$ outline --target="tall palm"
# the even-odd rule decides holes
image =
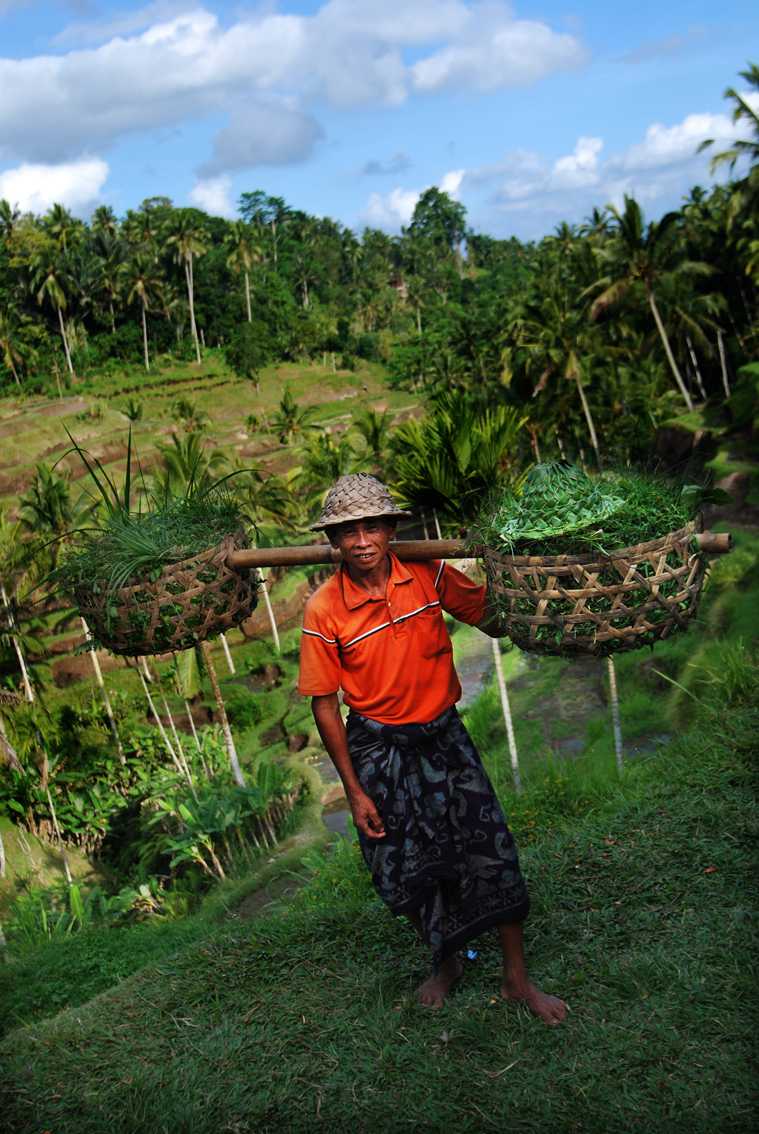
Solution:
[[[599,467],[602,461],[595,423],[584,385],[590,374],[591,361],[595,351],[594,328],[588,323],[586,306],[578,301],[575,290],[563,283],[556,272],[552,278],[546,278],[543,287],[520,309],[511,326],[514,337],[525,354],[525,372],[534,376],[533,398],[541,394],[554,376],[574,382],[591,441]]]
[[[613,206],[608,206],[614,222],[613,237],[600,253],[609,265],[609,273],[595,283],[594,288],[600,290],[591,308],[591,318],[595,320],[608,308],[616,304],[629,293],[642,288],[663,345],[673,376],[688,409],[692,411],[693,403],[678,366],[657,304],[656,291],[662,280],[683,279],[709,275],[712,270],[707,264],[686,259],[677,241],[678,213],[670,212],[659,221],[645,224],[641,208],[635,199],[626,195],[624,209],[621,213]]]
[[[316,428],[314,418],[317,412],[316,407],[301,407],[295,400],[289,387],[286,387],[277,410],[270,420],[270,429],[278,435],[281,444],[290,443],[295,437],[305,434],[308,430]]]
[[[11,240],[21,215],[19,210],[10,204],[8,200],[4,198],[0,200],[0,235],[7,243]]]
[[[156,447],[162,459],[162,466],[153,476],[154,493],[159,495],[180,496],[193,491],[202,492],[211,487],[228,463],[228,457],[220,450],[207,449],[200,434],[196,432],[181,434],[173,433],[169,444],[159,443]]]
[[[370,407],[364,410],[353,419],[352,426],[363,439],[366,455],[371,458],[374,471],[381,472],[385,461],[388,436],[393,416],[386,410],[380,411]]]
[[[53,307],[57,314],[60,334],[63,344],[67,367],[72,378],[76,377],[75,373],[63,316],[68,304],[67,290],[71,285],[61,255],[51,243],[47,243],[33,254],[30,265],[32,284],[38,304],[42,305],[46,301]]]
[[[51,208],[43,219],[43,225],[63,253],[69,252],[82,238],[84,231],[84,224],[72,215],[64,206],[56,203]]]
[[[110,206],[102,205],[96,208],[92,215],[90,223],[91,231],[97,235],[101,234],[112,239],[115,238],[118,232],[118,222],[114,211]]]
[[[228,249],[227,266],[236,274],[242,274],[244,278],[244,289],[247,318],[248,323],[252,322],[252,315],[250,289],[250,273],[254,264],[260,262],[262,255],[260,247],[255,240],[250,226],[241,221],[236,221],[231,224],[225,243]]]
[[[121,277],[127,292],[127,304],[140,303],[143,338],[144,364],[147,372],[150,368],[147,320],[147,313],[152,302],[160,297],[162,279],[154,260],[147,254],[139,253],[123,266]]]
[[[167,242],[174,247],[176,259],[184,268],[187,290],[191,329],[198,365],[201,361],[200,343],[196,326],[194,302],[194,278],[193,269],[194,259],[207,251],[206,234],[203,228],[198,224],[193,210],[178,210],[173,216]]]

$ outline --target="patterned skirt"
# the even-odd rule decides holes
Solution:
[[[514,841],[479,755],[454,706],[432,722],[422,725],[384,725],[351,711],[347,721],[348,744],[353,764],[362,789],[374,801],[387,833],[382,839],[370,839],[359,833],[360,847],[378,893],[395,915],[419,913],[426,942],[432,950],[434,968],[474,938],[498,924],[523,921],[528,914],[529,900]]]

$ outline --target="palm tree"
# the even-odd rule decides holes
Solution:
[[[714,155],[710,164],[711,171],[715,172],[720,166],[727,165],[732,174],[739,159],[746,159],[750,166],[747,176],[734,186],[728,219],[728,226],[740,215],[756,217],[756,206],[759,199],[759,111],[740,93],[731,86],[724,91],[724,97],[734,101],[732,119],[734,123],[746,123],[749,128],[751,137],[736,139],[728,149]],[[754,91],[759,93],[759,65],[751,63],[746,70],[739,73]],[[714,145],[714,139],[709,139],[700,144],[699,151]]]
[[[63,314],[68,302],[66,291],[70,283],[60,255],[52,244],[47,244],[33,255],[31,260],[32,284],[36,294],[37,303],[41,305],[46,299],[57,313],[60,332],[69,373],[73,379],[75,374],[63,319]]]
[[[271,431],[277,433],[281,444],[289,443],[298,435],[303,435],[307,431],[316,427],[313,420],[317,412],[316,407],[300,407],[294,398],[289,387],[286,387],[277,412],[272,417],[270,423]]]
[[[364,440],[366,455],[371,457],[373,467],[377,472],[381,472],[384,464],[388,435],[392,420],[392,415],[386,410],[380,411],[370,407],[364,410],[353,419],[352,425]]]
[[[109,238],[115,238],[118,232],[118,222],[114,211],[110,206],[102,205],[96,208],[91,216],[90,226],[92,233],[96,235],[103,235]]]
[[[9,201],[4,198],[0,200],[0,234],[6,242],[10,242],[15,230],[21,215],[18,209],[10,205]]]
[[[75,505],[72,497],[70,484],[67,476],[58,474],[55,470],[43,462],[36,466],[35,476],[26,492],[20,499],[20,521],[29,532],[55,541],[50,544],[53,565],[57,560],[59,545],[58,540],[69,532],[86,514],[87,509],[81,502]]]
[[[164,465],[153,476],[154,494],[162,496],[181,496],[191,492],[203,492],[210,488],[217,479],[217,473],[225,468],[228,462],[227,456],[219,449],[207,450],[199,433],[193,432],[182,435],[173,433],[170,444],[160,443],[156,446]]]
[[[143,338],[144,363],[147,372],[150,368],[147,322],[147,313],[150,307],[150,303],[160,295],[161,279],[153,259],[144,253],[139,253],[124,265],[121,275],[127,292],[127,304],[140,303]]]
[[[71,213],[63,206],[55,203],[43,219],[44,227],[54,240],[59,249],[65,254],[71,250],[80,240],[84,232],[83,222],[73,217]]]
[[[235,274],[243,273],[244,281],[246,310],[248,323],[252,322],[252,316],[250,290],[250,273],[253,265],[261,260],[261,249],[254,240],[250,226],[241,221],[235,221],[230,227],[229,233],[225,239],[225,244],[228,248],[227,265]]]
[[[662,281],[710,275],[713,270],[703,262],[687,260],[680,251],[676,241],[679,213],[669,212],[658,222],[650,222],[646,227],[639,203],[626,195],[622,214],[613,206],[608,206],[615,225],[613,237],[599,254],[609,262],[610,273],[593,285],[593,290],[602,289],[591,306],[591,317],[594,321],[608,308],[616,304],[633,289],[642,287],[677,385],[689,411],[694,406],[677,364],[656,300],[656,290]]]
[[[24,356],[20,343],[20,325],[10,310],[0,311],[0,351],[4,365],[10,370],[17,385],[21,386],[18,369],[23,364]]]
[[[197,363],[201,362],[200,344],[195,320],[193,262],[195,257],[206,253],[205,232],[198,223],[193,210],[177,210],[172,218],[171,229],[166,242],[174,246],[177,262],[182,264],[184,268],[188,299],[191,331],[195,347]]]
[[[518,475],[520,464],[518,452],[521,435],[527,420],[514,408],[500,403],[493,407],[482,408],[475,406],[465,392],[457,390],[439,397],[432,413],[425,418],[406,421],[396,428],[390,444],[393,456],[390,482],[404,499],[417,506],[432,506],[458,523],[478,510],[484,496],[498,484],[512,484]]]
[[[590,438],[600,468],[602,462],[596,427],[583,383],[590,374],[591,359],[597,347],[593,340],[593,330],[588,324],[586,307],[577,303],[575,292],[558,278],[558,273],[554,273],[553,278],[547,278],[543,286],[532,301],[517,309],[512,320],[511,329],[516,341],[526,353],[525,369],[527,374],[535,373],[533,399],[543,392],[551,378],[556,375],[575,384]]]

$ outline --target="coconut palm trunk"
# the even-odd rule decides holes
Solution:
[[[624,761],[619,703],[615,666],[613,656],[608,656],[607,661],[607,670],[609,683],[610,699],[613,729],[616,765],[618,773],[622,774]]]
[[[701,397],[705,402],[707,397],[696,353],[690,336],[686,334],[686,341],[694,373]]]
[[[247,320],[250,324],[252,321],[252,314],[250,290],[250,283],[248,270],[244,271],[245,292]]]
[[[185,272],[188,296],[191,330],[196,351],[196,358],[199,365],[201,362],[201,357],[200,344],[196,325],[194,307],[194,294],[193,261],[191,253],[185,260]]]
[[[163,724],[158,714],[151,694],[143,672],[138,669],[139,674],[148,705],[152,716],[156,722],[160,734],[166,750],[180,775],[187,778],[192,788],[192,782],[187,771],[182,765]]]
[[[143,343],[145,369],[149,372],[150,368],[150,363],[148,345],[147,323],[146,316],[146,307],[143,301],[141,305],[142,317]]]
[[[498,638],[491,638],[494,663],[499,689],[501,704],[507,736],[514,787],[517,793],[521,793],[522,789],[521,777],[519,767],[518,756],[508,693],[505,678],[503,671],[502,657]]]
[[[264,599],[264,601],[271,628],[273,641],[277,655],[281,652],[280,640],[276,620],[266,584],[265,578],[261,569],[257,568],[256,573]]]
[[[723,334],[720,327],[717,333],[719,354],[723,387],[726,399],[730,399],[731,393],[727,368]]]
[[[205,640],[201,645],[201,650],[211,684],[230,762],[231,769],[236,783],[241,787],[247,787],[246,782],[240,766],[235,744],[220,687],[209,643]]]
[[[57,309],[60,333],[62,338],[67,365],[71,377],[74,378],[75,376],[71,355],[62,314],[62,310],[59,305]]]
[[[573,377],[575,381],[582,407],[588,429],[589,436],[597,459],[598,468],[601,469],[602,465],[602,460],[595,425],[587,398],[584,389],[579,365],[575,364],[573,368]]]
[[[646,290],[648,301],[674,377],[678,387],[685,401],[688,411],[692,411],[693,403],[676,362],[663,322],[661,318],[652,288],[648,286]]]
[[[70,887],[73,883],[73,878],[71,873],[65,848],[63,842],[61,831],[57,819],[57,815],[50,790],[49,786],[46,782],[45,789],[53,827],[57,839],[67,883]]]
[[[96,651],[92,642],[90,631],[86,621],[82,616],[80,619],[86,640],[89,644],[89,651],[93,668],[98,686],[100,690],[110,729],[113,736],[120,762],[123,766],[126,762],[123,747],[109,696],[105,685]]]
[[[29,703],[33,703],[35,699],[34,693],[28,673],[22,648],[15,630],[15,622],[4,584],[0,583],[0,593],[7,614],[10,636],[17,658],[21,672],[25,698]]]

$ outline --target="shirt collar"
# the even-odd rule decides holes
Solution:
[[[376,597],[371,596],[352,580],[344,564],[341,564],[340,573],[340,581],[344,603],[349,610],[354,610],[371,601],[378,601]],[[390,566],[390,574],[388,582],[388,591],[392,588],[412,581],[413,576],[392,551],[388,551]]]

